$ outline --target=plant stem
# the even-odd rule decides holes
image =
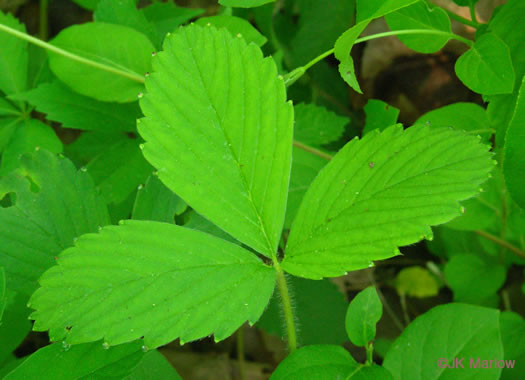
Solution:
[[[244,325],[240,325],[242,326],[237,330],[236,338],[237,342],[237,354],[239,369],[241,380],[246,380],[245,356],[244,353]]]
[[[478,21],[477,20],[476,12],[475,8],[475,4],[471,3],[469,6],[471,18],[472,22],[479,25]]]
[[[318,156],[327,160],[331,160],[333,157],[332,155],[322,152],[322,151],[302,143],[294,140],[293,145],[301,149]]]
[[[290,353],[293,353],[297,348],[297,342],[295,324],[291,302],[290,294],[284,273],[278,261],[275,259],[273,263],[275,269],[277,273],[277,281],[279,289],[281,296],[282,305],[287,329],[288,345]]]
[[[477,29],[482,25],[476,21],[473,21],[463,17],[445,8],[440,8],[443,9],[448,14],[450,18],[455,20],[465,25],[470,26]]]
[[[492,241],[497,244],[511,251],[521,257],[525,258],[525,251],[524,251],[504,240],[500,239],[500,238],[485,231],[480,230],[476,230],[475,233],[487,239]]]
[[[144,77],[134,72],[121,70],[114,67],[103,64],[83,57],[59,48],[39,39],[27,34],[11,28],[0,23],[0,30],[8,33],[14,36],[27,41],[33,44],[77,62],[111,73],[121,76],[139,83],[144,83]]]
[[[408,325],[410,324],[410,318],[408,314],[408,311],[406,302],[406,298],[405,294],[400,294],[400,301],[403,313],[404,318],[405,320],[405,324]]]
[[[368,365],[372,365],[373,363],[373,343],[371,342],[370,341],[366,347],[366,352],[367,356],[366,363]]]
[[[39,33],[40,37],[43,41],[47,41],[48,39],[48,0],[40,0],[39,15]]]

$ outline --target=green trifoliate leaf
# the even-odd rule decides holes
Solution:
[[[143,186],[139,186],[133,209],[132,218],[138,220],[150,220],[171,223],[175,223],[175,215],[180,215],[186,210],[187,206],[177,195],[170,190],[160,181],[156,175],[151,175]]]
[[[510,361],[514,360],[514,367],[509,366],[503,369],[501,379],[506,380],[519,380],[525,370],[525,341],[522,336],[525,336],[525,320],[519,314],[512,312],[502,312],[500,315],[500,325],[501,337],[505,355],[503,359]]]
[[[447,33],[451,33],[451,23],[448,15],[444,10],[436,6],[431,5],[425,2],[419,2],[384,16],[386,21],[391,30],[421,29]],[[439,35],[415,34],[413,35],[400,35],[398,37],[405,45],[411,49],[421,53],[434,53],[441,49],[449,40],[452,35]]]
[[[68,159],[56,157],[50,153],[41,150],[31,155],[22,157],[19,170],[0,180],[0,199],[7,194],[11,194],[12,207],[0,208],[0,229],[2,237],[2,255],[0,255],[0,265],[5,267],[8,288],[15,290],[27,296],[35,289],[37,280],[46,269],[53,265],[54,257],[64,249],[72,245],[74,239],[84,233],[96,231],[98,227],[107,224],[109,220],[106,208],[95,192],[93,184],[88,175],[76,169]]]
[[[365,106],[364,109],[366,116],[366,124],[361,135],[365,135],[371,131],[377,129],[381,131],[392,125],[396,124],[399,114],[400,110],[380,100],[370,99]]]
[[[217,341],[227,338],[246,321],[254,324],[262,313],[274,289],[275,271],[261,262],[255,255],[236,245],[198,231],[165,223],[141,221],[123,221],[122,225],[103,228],[99,234],[87,234],[77,240],[75,246],[63,252],[57,260],[58,265],[47,271],[39,280],[41,287],[33,294],[30,303],[36,311],[31,315],[35,322],[34,329],[39,331],[50,330],[51,340],[65,340],[66,344],[76,344],[104,339],[106,347],[135,340],[144,337],[145,348],[154,348],[178,338],[184,343],[214,334]]]
[[[300,103],[294,107],[295,113],[294,139],[305,144],[313,146],[320,146],[338,140],[341,136],[344,130],[345,125],[350,121],[346,118],[338,115],[330,111],[323,107],[318,106],[314,104],[308,104]]]
[[[482,136],[484,141],[488,142],[493,133],[490,129],[490,123],[485,109],[474,103],[458,102],[428,112],[421,116],[414,124],[426,123],[432,127],[452,127],[458,130],[464,130],[474,134]]]
[[[197,25],[205,26],[209,23],[219,29],[221,28],[225,28],[233,35],[239,34],[244,38],[247,43],[253,42],[259,46],[263,46],[267,42],[267,38],[264,36],[247,21],[241,17],[217,15],[217,16],[199,18],[196,22]]]
[[[279,365],[272,375],[270,380],[293,380],[316,379],[345,379],[360,366],[343,347],[332,345],[310,345],[301,348],[291,354],[284,360]]]
[[[404,330],[402,334],[393,344],[388,352],[382,365],[391,372],[395,379],[431,380],[438,379],[458,379],[477,378],[491,380],[498,380],[502,369],[493,367],[482,368],[483,362],[496,359],[501,360],[503,356],[499,325],[499,314],[498,310],[463,304],[448,304],[435,307],[417,318]],[[476,360],[481,359],[478,367],[471,367],[471,357],[476,365]],[[464,368],[456,365],[455,358],[459,360],[464,359],[461,363]]]
[[[488,258],[484,260],[481,257],[473,255],[454,255],[446,265],[444,272],[447,283],[454,292],[454,301],[459,302],[478,303],[489,297],[496,293],[505,281],[506,275],[506,270],[504,266]]]
[[[300,323],[300,328],[298,332],[298,340],[300,345],[323,344],[344,344],[347,340],[344,325],[347,303],[343,294],[334,283],[329,280],[317,281],[304,279],[291,276],[287,281],[293,300],[294,316]],[[283,326],[281,301],[280,297],[275,294],[257,325],[269,333],[284,338],[286,337],[286,326]]]
[[[411,267],[403,268],[397,275],[394,281],[394,285],[399,295],[407,295],[413,297],[422,298],[436,296],[439,292],[439,286],[436,280],[429,271],[424,268],[417,266],[413,266]]]
[[[276,0],[219,0],[219,4],[230,7],[249,8],[257,7],[265,4],[274,2]]]
[[[385,259],[398,254],[398,246],[407,245],[432,236],[430,226],[444,223],[461,214],[458,201],[470,198],[477,193],[479,185],[486,180],[493,166],[489,146],[480,144],[478,138],[447,128],[432,128],[422,125],[414,126],[404,131],[400,125],[391,127],[381,132],[373,131],[360,140],[355,139],[348,143],[325,167],[315,179],[305,196],[292,226],[282,266],[288,272],[298,276],[315,279],[342,275],[347,271],[370,267],[373,260]]]
[[[22,92],[26,89],[28,58],[27,42],[3,31],[0,34],[0,90],[6,94],[13,94]],[[10,14],[5,14],[0,10],[0,23],[21,32],[26,33],[25,26]]]
[[[58,153],[62,152],[63,147],[62,143],[56,134],[53,128],[36,119],[22,119],[17,124],[11,135],[2,157],[0,172],[1,175],[5,175],[18,166],[18,157],[23,154],[32,152],[36,149],[45,149],[54,153]]]
[[[283,226],[290,173],[293,125],[293,108],[286,100],[285,87],[282,79],[278,78],[275,63],[271,58],[264,58],[259,48],[253,44],[247,45],[242,38],[232,37],[226,29],[217,30],[213,26],[205,27],[191,25],[179,30],[166,39],[163,50],[153,61],[154,72],[146,80],[147,93],[140,103],[146,118],[139,123],[139,132],[146,141],[143,154],[158,170],[162,181],[198,212],[240,241],[269,257],[274,256]]]
[[[43,347],[28,357],[3,379],[10,380],[35,379],[43,377],[42,372],[45,368],[44,378],[51,379],[72,380],[90,378],[123,378],[132,373],[134,368],[138,365],[145,354],[141,349],[142,342],[135,342],[105,349],[100,342],[84,344],[70,347],[59,342]]]
[[[61,31],[50,43],[67,51],[119,70],[125,73],[130,77],[123,76],[84,64],[72,64],[71,59],[55,53],[49,52],[50,66],[52,71],[60,80],[79,93],[102,101],[117,102],[128,102],[135,101],[144,88],[142,81],[145,74],[150,71],[151,56],[155,49],[152,44],[145,35],[129,27],[118,25],[102,23],[86,23],[69,27]]]
[[[73,91],[58,81],[50,83],[45,83],[34,89],[16,96],[15,99],[25,101],[34,106],[38,111],[46,114],[47,119],[61,123],[63,127],[87,130],[95,130],[107,132],[116,131],[134,131],[136,128],[136,120],[140,115],[140,110],[137,103],[121,104],[98,101],[89,97],[81,95]]]
[[[476,92],[485,95],[507,94],[513,91],[515,79],[515,74],[509,48],[495,33],[486,33],[477,39],[474,45],[456,61],[455,70],[458,77],[467,87]]]
[[[506,185],[513,199],[520,207],[525,209],[525,117],[525,78],[524,76],[520,89],[514,113],[506,133],[505,140],[503,166],[503,171]]]
[[[192,8],[186,8],[178,7],[172,2],[154,2],[154,3],[139,10],[144,14],[148,21],[152,23],[160,36],[164,39],[165,35],[174,31],[178,27],[184,23],[200,15],[206,11],[204,9]]]
[[[345,324],[347,333],[350,340],[356,346],[364,347],[375,338],[376,332],[376,325],[382,315],[382,304],[375,287],[369,287],[357,294],[350,303],[347,310]]]
[[[153,44],[157,47],[160,47],[163,37],[159,34],[152,24],[148,21],[143,12],[139,11],[136,6],[137,0],[121,0],[117,1],[111,0],[100,0],[93,15],[94,21],[98,22],[114,24],[126,26],[132,28],[148,37]]]

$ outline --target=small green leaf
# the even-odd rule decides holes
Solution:
[[[146,118],[141,119],[138,130],[146,142],[143,152],[147,160],[158,169],[161,180],[199,213],[240,241],[269,257],[274,257],[283,227],[291,164],[293,124],[293,108],[287,101],[283,79],[278,78],[275,63],[271,58],[264,58],[259,48],[253,44],[247,45],[243,39],[231,36],[227,30],[191,25],[178,30],[165,40],[164,49],[153,61],[154,71],[146,80],[147,93],[140,103]]]
[[[151,56],[155,49],[146,36],[129,27],[118,25],[102,23],[86,23],[69,27],[61,31],[51,42],[55,46],[78,55],[112,67],[128,73],[133,79],[125,77],[84,64],[72,63],[70,58],[50,52],[49,57],[51,69],[56,76],[75,91],[98,100],[112,102],[130,102],[136,100],[138,94],[142,92],[144,87],[141,81],[145,74],[150,71],[151,63]]]
[[[515,362],[513,367],[508,366],[502,370],[501,380],[519,380],[525,370],[525,341],[522,336],[525,336],[525,320],[519,314],[512,312],[502,312],[500,315],[500,323],[501,337],[505,354],[504,359],[509,361],[514,360]]]
[[[496,293],[505,281],[506,275],[506,271],[504,266],[488,260],[485,261],[478,256],[472,255],[456,255],[446,264],[444,272],[447,282],[454,293],[454,301],[459,302],[478,303]]]
[[[293,380],[316,379],[345,379],[353,372],[358,369],[359,365],[343,347],[331,345],[311,345],[300,348],[283,360],[279,365],[270,378],[270,380]]]
[[[467,87],[476,92],[485,95],[507,94],[513,91],[515,79],[515,74],[509,48],[495,33],[486,33],[476,40],[475,44],[456,61],[455,69],[458,77]]]
[[[513,199],[520,207],[525,209],[525,194],[524,190],[525,186],[525,98],[525,76],[520,87],[518,98],[512,119],[507,129],[505,140],[503,166],[503,171],[506,185]]]
[[[389,14],[384,17],[391,30],[423,29],[451,33],[451,24],[449,16],[443,9],[425,2],[418,2]],[[441,49],[449,40],[451,36],[441,35],[414,34],[416,35],[400,35],[398,37],[405,45],[411,49],[421,53],[434,53]]]
[[[96,342],[69,347],[67,344],[55,343],[39,349],[28,357],[3,379],[8,380],[17,380],[42,378],[42,372],[45,368],[45,379],[51,379],[72,380],[82,378],[122,378],[131,373],[144,356],[144,352],[141,350],[142,342],[136,342],[106,349],[105,350],[101,342]]]
[[[6,363],[12,355],[12,353],[23,341],[31,329],[31,322],[28,320],[29,310],[26,306],[27,300],[27,296],[18,294],[6,287],[6,303],[4,312],[0,324],[0,340],[3,344],[0,344],[0,371],[2,371]]]
[[[157,176],[151,175],[147,180],[144,186],[139,186],[137,196],[134,204],[132,216],[134,220],[150,220],[170,223],[174,223],[175,215],[180,215],[186,210],[187,206],[177,195],[170,190],[159,180]]]
[[[425,269],[418,266],[413,266],[411,267],[403,268],[398,274],[395,279],[394,284],[399,295],[407,295],[413,297],[422,298],[436,296],[439,291],[439,286],[435,278]]]
[[[365,135],[371,131],[376,129],[382,131],[388,127],[393,125],[397,123],[398,118],[400,110],[380,100],[370,99],[365,106],[364,110],[366,117],[366,124],[361,135]]]
[[[274,2],[276,0],[219,0],[219,4],[230,7],[251,8],[260,6],[265,4]]]
[[[499,379],[501,368],[477,368],[471,367],[471,357],[475,362],[478,358],[482,361],[503,359],[503,349],[500,335],[498,310],[463,304],[438,305],[417,318],[406,328],[398,339],[394,342],[383,363],[384,367],[389,370],[395,379],[427,380],[448,379],[459,379],[475,378],[491,380]],[[455,368],[455,358],[459,360],[465,358],[462,362],[464,368]]]
[[[28,55],[27,42],[3,31],[0,34],[0,90],[6,94],[13,94],[22,92],[26,89],[27,79]],[[4,25],[26,34],[25,26],[10,14],[6,14],[0,11],[0,24]]]
[[[137,102],[127,104],[111,103],[98,101],[89,97],[83,96],[73,91],[58,81],[41,84],[39,87],[11,98],[25,101],[34,106],[38,111],[46,114],[47,119],[61,123],[63,127],[86,130],[97,130],[106,132],[117,131],[135,131],[136,127],[136,120],[140,115],[140,110]]]
[[[41,287],[33,295],[30,301],[31,307],[37,310],[31,315],[35,322],[34,329],[38,331],[50,330],[51,340],[65,340],[67,344],[76,344],[104,339],[106,345],[116,345],[144,337],[144,346],[154,348],[178,338],[184,343],[214,334],[217,341],[227,338],[247,320],[253,325],[261,315],[274,289],[275,271],[261,262],[255,255],[236,245],[198,231],[166,223],[128,220],[119,225],[103,228],[99,234],[87,234],[78,239],[75,246],[63,252],[57,260],[58,265],[51,268],[40,278]]]
[[[74,239],[84,233],[96,231],[98,227],[107,224],[109,220],[105,207],[95,192],[93,184],[88,175],[81,171],[77,171],[70,161],[64,158],[58,158],[48,152],[40,150],[31,155],[23,156],[20,161],[21,168],[0,180],[0,199],[10,193],[15,194],[14,206],[0,209],[0,234],[2,238],[2,255],[0,255],[0,265],[5,267],[8,288],[15,290],[27,296],[35,290],[37,280],[46,269],[53,265],[54,257],[62,250],[72,245]]]
[[[295,115],[294,139],[305,144],[317,147],[337,140],[341,137],[345,126],[349,121],[348,119],[317,105],[300,103],[294,107]]]
[[[23,119],[17,123],[14,130],[2,156],[0,174],[5,174],[17,167],[18,161],[18,157],[23,154],[32,152],[36,149],[45,149],[54,153],[58,153],[62,152],[63,147],[62,143],[56,134],[53,128],[36,119]]]
[[[369,287],[358,293],[350,303],[347,310],[345,324],[347,333],[350,340],[356,346],[364,347],[375,338],[376,332],[376,324],[381,319],[382,313],[382,304],[374,287]]]
[[[252,42],[261,47],[267,42],[267,38],[264,36],[247,21],[239,17],[218,15],[218,16],[207,17],[199,18],[196,22],[196,24],[203,26],[210,24],[219,29],[222,28],[226,28],[232,35],[236,35],[240,34],[245,40],[248,43]]]
[[[154,3],[141,9],[140,12],[143,12],[147,20],[153,24],[158,34],[163,38],[167,33],[171,33],[175,31],[177,27],[205,12],[205,9],[191,8],[186,8],[178,7],[172,2],[154,2]]]
[[[282,267],[290,273],[298,276],[315,279],[342,275],[347,271],[365,268],[372,265],[372,261],[391,257],[398,254],[397,247],[413,243],[432,236],[430,226],[444,223],[461,214],[458,202],[477,194],[479,185],[486,180],[494,165],[487,145],[480,144],[478,138],[447,128],[432,129],[422,124],[404,130],[401,126],[393,126],[381,132],[373,131],[359,140],[355,139],[348,143],[321,171],[306,193],[291,230]]]
[[[10,117],[0,118],[0,152],[3,152],[8,145],[12,137],[18,128],[20,126],[21,122],[20,118]]]
[[[316,281],[293,277],[289,277],[287,282],[293,298],[294,316],[300,323],[300,328],[298,332],[298,340],[301,345],[322,344],[344,344],[347,340],[344,324],[347,303],[343,294],[334,283],[329,280]],[[286,338],[286,327],[283,325],[281,299],[276,293],[256,325],[268,332],[282,338]]]

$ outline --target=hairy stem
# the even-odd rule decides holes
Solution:
[[[0,23],[0,30],[8,33],[14,36],[27,41],[35,45],[62,56],[85,65],[89,66],[124,77],[139,83],[144,83],[144,77],[136,73],[128,71],[121,70],[114,67],[97,62],[83,57],[59,48],[39,39],[27,34],[14,29]]]
[[[480,230],[476,230],[475,233],[487,239],[492,241],[500,246],[505,248],[519,256],[525,258],[525,251],[522,250],[508,242],[500,238],[485,231]]]
[[[277,281],[281,297],[282,304],[285,320],[287,331],[288,345],[290,353],[293,353],[297,348],[297,341],[295,324],[291,302],[290,294],[284,273],[278,261],[274,260],[273,264],[275,269],[277,273]]]

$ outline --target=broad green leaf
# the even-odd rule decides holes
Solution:
[[[162,2],[154,2],[154,3],[140,10],[140,12],[143,12],[148,21],[152,23],[157,31],[158,35],[162,36],[162,39],[168,33],[175,31],[175,29],[184,23],[204,13],[205,9],[191,8],[186,8],[178,7],[172,2],[160,3]]]
[[[503,359],[503,349],[501,343],[499,324],[500,311],[492,309],[469,305],[452,303],[435,307],[417,318],[406,328],[398,339],[394,342],[383,363],[384,367],[389,370],[396,380],[406,379],[417,380],[452,379],[467,379],[471,378],[491,380],[499,379],[501,368],[471,368],[471,357],[475,364],[477,359],[486,360]],[[460,359],[464,358],[463,364],[464,368],[452,368],[455,358]]]
[[[506,270],[504,266],[496,262],[496,260],[483,259],[478,256],[472,255],[456,255],[446,264],[444,272],[447,283],[454,292],[454,300],[458,302],[477,303],[484,300],[498,291],[505,281],[506,275]]]
[[[425,2],[418,2],[385,16],[386,21],[391,30],[422,29],[450,33],[450,36],[444,35],[431,35],[425,34],[403,35],[397,36],[405,45],[411,49],[421,53],[433,53],[439,51],[449,40],[451,35],[451,22],[449,16],[443,9]]]
[[[0,265],[5,267],[8,288],[15,290],[27,296],[33,292],[37,285],[37,280],[46,269],[53,265],[54,257],[64,249],[72,245],[74,239],[82,234],[93,231],[109,222],[106,209],[95,192],[92,181],[85,173],[77,171],[70,161],[64,158],[58,158],[48,152],[41,150],[30,155],[23,156],[20,160],[21,168],[0,180],[0,199],[10,193],[15,195],[14,206],[0,209],[0,233],[2,240],[2,255],[0,255]]]
[[[58,78],[78,93],[103,101],[114,102],[130,102],[136,100],[138,94],[142,92],[144,87],[141,81],[145,74],[150,71],[151,56],[155,49],[146,36],[127,26],[102,23],[86,23],[69,27],[61,31],[50,43],[67,51],[123,71],[131,75],[132,79],[80,63],[73,63],[70,59],[52,52],[49,53],[49,61],[51,69]]]
[[[21,116],[21,111],[15,106],[10,102],[7,99],[0,97],[0,116]]]
[[[145,355],[141,348],[142,342],[135,342],[105,349],[99,341],[70,347],[66,344],[55,343],[42,348],[32,354],[20,365],[6,376],[4,380],[19,380],[43,378],[48,379],[73,380],[81,378],[122,378],[131,373]],[[45,375],[42,374],[45,369]]]
[[[23,341],[31,329],[31,322],[28,320],[29,310],[26,306],[27,301],[27,297],[17,293],[7,288],[6,291],[6,305],[0,324],[0,342],[3,342],[0,346],[0,368],[2,369],[9,360],[12,355],[12,353]]]
[[[398,10],[418,2],[421,0],[357,0],[357,21],[358,23],[364,20],[369,19],[373,19],[381,17]]]
[[[294,312],[294,316],[299,323],[298,338],[300,345],[322,344],[344,344],[347,340],[344,325],[347,303],[344,296],[334,283],[328,280],[316,281],[293,277],[289,277],[287,282],[292,296]],[[284,338],[286,338],[286,327],[284,323],[280,297],[276,293],[256,325],[271,334]]]
[[[104,339],[106,347],[144,338],[145,348],[154,348],[180,337],[182,343],[214,334],[216,342],[226,338],[247,320],[253,325],[261,315],[274,289],[275,271],[250,252],[236,245],[200,232],[166,223],[128,220],[119,225],[103,228],[99,234],[87,234],[77,240],[75,246],[63,252],[57,260],[58,265],[51,268],[39,280],[41,287],[31,296],[30,305],[36,310],[31,316],[35,321],[34,329],[38,331],[50,330],[50,338],[55,341],[64,339],[68,345]]]
[[[6,296],[6,288],[5,290],[6,285],[5,272],[4,268],[0,266],[0,325],[1,327],[3,314],[6,304],[7,301]]]
[[[132,218],[138,220],[150,220],[170,223],[174,223],[175,215],[180,215],[186,210],[187,206],[177,195],[170,190],[159,180],[157,176],[151,175],[147,180],[144,186],[139,186],[137,195],[133,209]]]
[[[218,15],[216,16],[199,18],[196,22],[197,25],[205,26],[209,23],[217,28],[226,28],[232,35],[236,35],[240,34],[244,40],[248,43],[252,42],[261,47],[267,42],[267,38],[264,36],[247,21],[239,17]]]
[[[120,203],[127,199],[130,194],[136,190],[139,185],[144,183],[153,170],[151,166],[144,158],[139,147],[139,140],[126,138],[117,142],[102,152],[86,165],[85,169],[93,179],[97,187],[107,203]]]
[[[375,338],[376,332],[376,324],[381,319],[382,313],[382,304],[375,287],[368,287],[356,295],[349,305],[346,314],[345,325],[348,336],[351,342],[357,346],[364,347]]]
[[[513,91],[515,79],[515,74],[509,48],[495,33],[486,33],[477,39],[474,45],[457,60],[455,66],[455,70],[458,77],[466,86],[475,92],[485,95],[507,94]]]
[[[347,271],[370,267],[373,260],[385,259],[399,254],[398,246],[407,245],[432,236],[430,226],[444,223],[461,214],[458,202],[478,194],[478,186],[487,179],[494,163],[488,150],[489,146],[480,144],[478,139],[464,133],[445,128],[432,129],[423,125],[416,125],[405,130],[397,124],[381,132],[373,131],[362,138],[352,140],[329,162],[316,178],[306,193],[291,230],[282,267],[288,272],[298,276],[315,279],[342,275]]]
[[[363,136],[373,130],[377,129],[381,131],[392,125],[396,124],[399,114],[400,110],[380,100],[370,99],[365,106],[364,110],[366,117],[366,123],[362,133]]]
[[[291,354],[279,364],[269,380],[293,380],[316,379],[346,379],[350,374],[356,370],[359,366],[346,350],[340,346],[328,345],[309,345],[301,348]]]
[[[0,34],[0,90],[6,94],[13,94],[21,92],[26,89],[27,80],[28,52],[27,47],[28,43],[3,31]],[[10,14],[6,14],[0,11],[0,24],[5,25],[20,32],[26,33],[25,26]]]
[[[143,12],[139,11],[136,6],[137,0],[121,0],[117,1],[111,0],[100,0],[93,15],[94,21],[99,22],[121,25],[129,27],[147,36],[154,45],[158,48],[160,48],[163,37],[157,31],[152,24],[148,21]]]
[[[394,285],[399,295],[407,295],[413,297],[422,298],[436,296],[439,292],[439,286],[436,280],[428,270],[418,266],[413,266],[411,267],[403,268],[397,275],[394,281]]]
[[[182,380],[176,371],[161,353],[155,349],[146,353],[138,365],[131,374],[124,378],[126,380],[148,380],[152,379],[173,380]]]
[[[334,47],[334,55],[340,61],[339,70],[341,77],[357,92],[362,93],[355,74],[355,70],[352,58],[350,54],[352,48],[359,36],[373,19],[381,17],[420,1],[421,0],[359,0],[357,3],[357,17],[356,24],[341,35],[337,40]]]
[[[283,80],[278,78],[275,63],[271,58],[264,58],[259,48],[253,44],[247,45],[242,38],[233,37],[225,29],[217,30],[213,26],[205,27],[191,25],[179,30],[166,39],[163,51],[153,60],[154,72],[146,80],[147,93],[140,102],[145,118],[140,120],[138,130],[146,142],[143,152],[147,160],[158,169],[160,179],[195,210],[240,241],[269,257],[274,256],[282,232],[290,173],[293,126],[293,107],[287,102]]]
[[[36,119],[26,119],[18,122],[14,130],[2,156],[0,174],[4,175],[15,168],[18,163],[18,157],[23,154],[32,152],[36,149],[45,149],[54,153],[58,153],[62,152],[63,146],[52,127],[49,126]]]
[[[525,320],[519,314],[511,312],[502,312],[500,315],[500,325],[501,337],[505,355],[504,358],[510,365],[514,359],[513,367],[509,366],[502,369],[501,380],[519,380],[525,370],[525,341],[522,336],[525,336]]]
[[[343,133],[345,125],[350,121],[346,118],[338,115],[333,112],[329,111],[325,108],[312,104],[307,104],[301,103],[294,107],[295,118],[294,135],[294,139],[308,145],[317,146],[324,145],[339,139]]]
[[[328,162],[326,159],[319,157],[294,146],[292,153],[292,166],[289,189],[286,212],[285,223],[285,228],[290,228],[302,201],[303,198],[310,185],[319,172]]]
[[[474,134],[482,136],[484,142],[488,142],[493,133],[490,129],[490,124],[485,109],[475,103],[459,102],[430,111],[419,117],[414,124],[425,123],[433,127],[452,127],[459,130],[464,130]]]
[[[274,2],[276,0],[219,0],[219,4],[230,7],[251,8],[260,6],[265,4]]]
[[[15,99],[25,101],[34,106],[38,111],[46,114],[47,119],[61,123],[63,127],[87,130],[97,130],[106,132],[117,131],[134,131],[136,128],[136,120],[140,115],[140,110],[137,103],[124,104],[104,102],[93,99],[79,94],[73,91],[58,81],[41,84],[39,87],[16,96]]]
[[[524,76],[520,89],[514,113],[510,123],[507,129],[505,140],[503,166],[503,171],[507,188],[515,202],[521,207],[525,209],[525,152],[525,78]]]

